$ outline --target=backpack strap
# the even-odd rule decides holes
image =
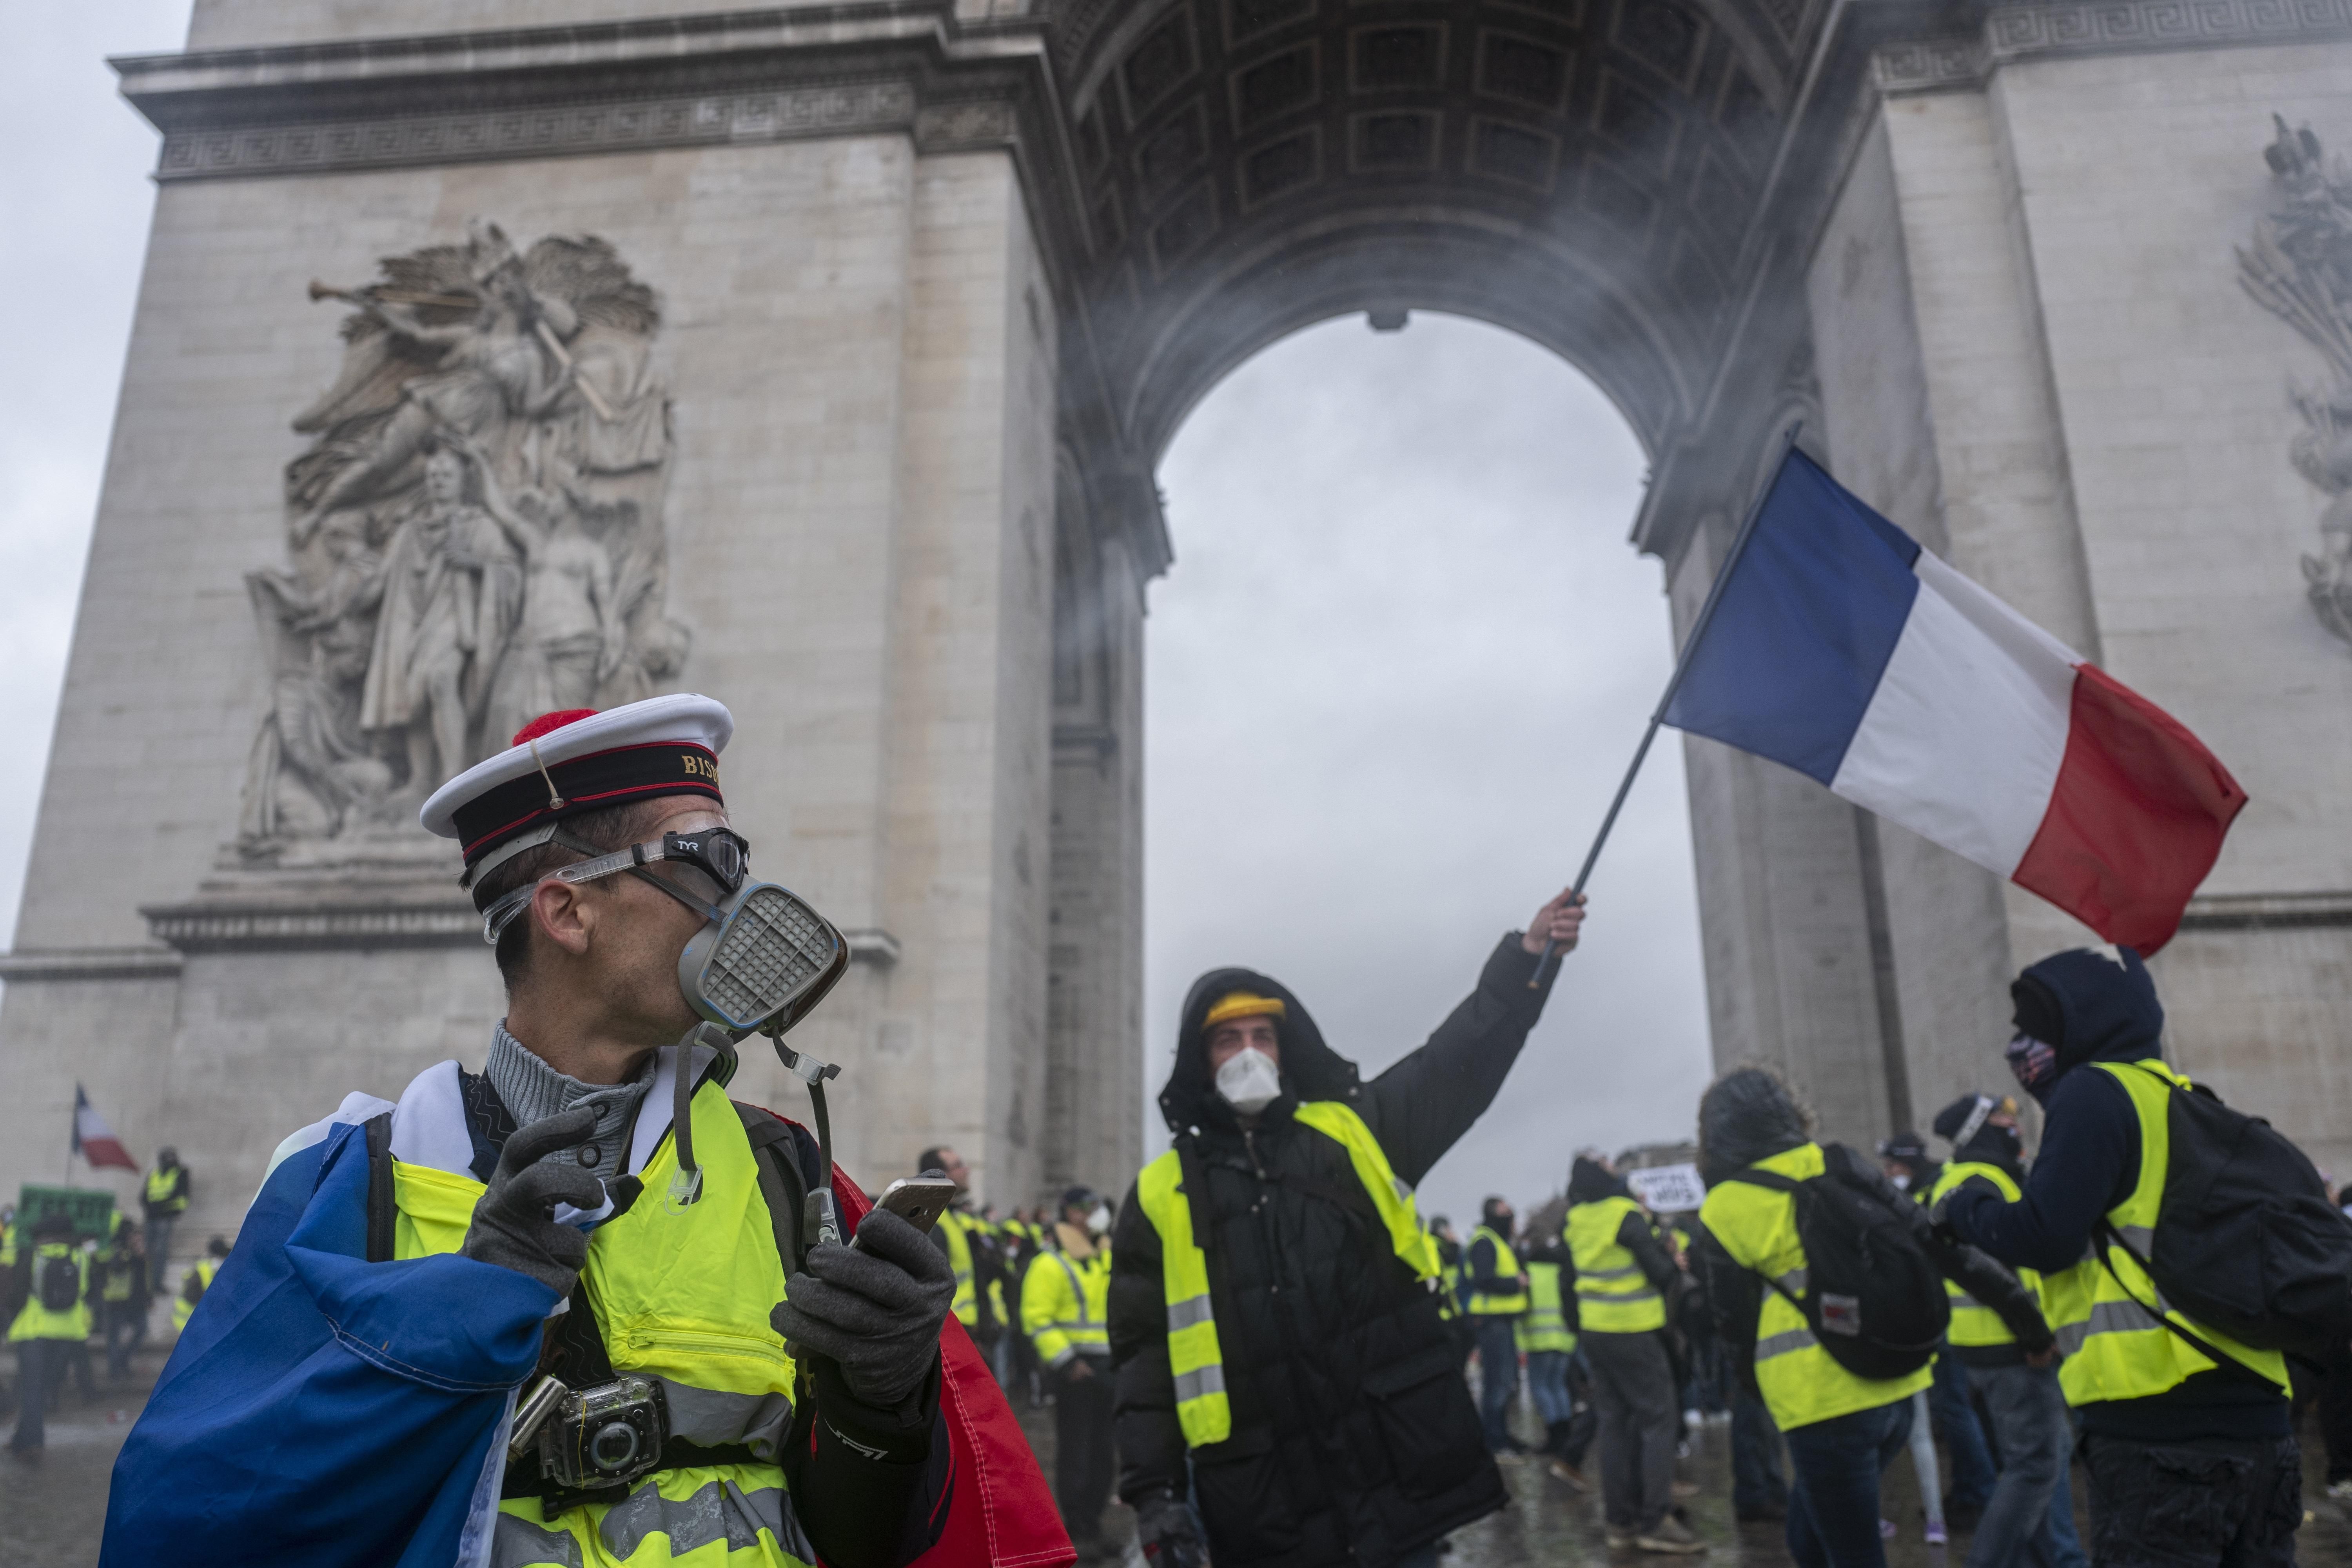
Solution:
[[[365,1224],[366,1260],[373,1264],[394,1260],[396,1209],[391,1142],[393,1113],[388,1110],[368,1120],[362,1126],[368,1163]]]
[[[1794,1193],[1803,1184],[1802,1181],[1776,1173],[1751,1166],[1723,1179],[1758,1186],[1777,1192]]]
[[[799,1268],[803,1254],[799,1233],[807,1182],[799,1165],[793,1126],[763,1109],[730,1101],[741,1122],[753,1154],[761,1194],[769,1208],[779,1257],[787,1278]]]

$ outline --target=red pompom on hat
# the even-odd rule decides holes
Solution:
[[[469,884],[491,865],[548,838],[557,823],[572,816],[665,795],[701,795],[723,805],[718,781],[718,757],[732,735],[732,717],[723,704],[699,694],[672,694],[606,710],[570,710],[543,714],[517,731],[512,747],[472,767],[435,792],[419,813],[422,825],[436,835],[459,840]]]

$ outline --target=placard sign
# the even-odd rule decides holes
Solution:
[[[1684,1163],[1628,1171],[1624,1178],[1635,1195],[1654,1213],[1664,1214],[1685,1213],[1697,1210],[1705,1201],[1706,1188],[1694,1163]]]

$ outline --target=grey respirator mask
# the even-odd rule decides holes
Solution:
[[[771,1036],[782,1064],[810,1085],[826,1183],[809,1197],[826,1213],[810,1227],[811,1234],[838,1233],[832,1215],[829,1122],[822,1085],[840,1069],[785,1047],[782,1036],[816,1006],[848,970],[848,944],[829,921],[791,890],[749,875],[749,842],[727,827],[665,834],[659,841],[634,844],[609,853],[555,825],[519,838],[472,873],[477,879],[506,858],[548,842],[588,858],[548,873],[554,879],[575,886],[624,872],[637,877],[703,917],[705,924],[684,946],[677,964],[682,998],[703,1021],[680,1039],[673,1112],[680,1169],[669,1198],[689,1204],[698,1195],[700,1173],[693,1156],[688,1106],[692,1090],[691,1050],[705,1046],[718,1053],[717,1076],[722,1086],[731,1080],[738,1064],[734,1046],[755,1032]],[[484,910],[484,940],[492,946],[530,905],[536,881],[509,891]],[[657,862],[672,867],[667,876],[646,868]]]

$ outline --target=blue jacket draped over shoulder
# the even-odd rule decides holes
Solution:
[[[114,1468],[100,1568],[169,1562],[189,1568],[253,1563],[446,1565],[476,1561],[486,1552],[503,1467],[499,1461],[516,1387],[534,1371],[553,1291],[521,1274],[452,1254],[375,1264],[365,1260],[367,1159],[363,1131],[345,1111],[315,1141],[279,1158],[248,1212],[237,1242],[178,1343]]]

